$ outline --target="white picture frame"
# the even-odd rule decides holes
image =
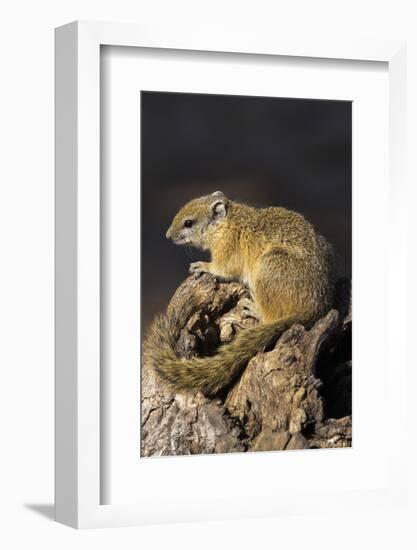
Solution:
[[[384,490],[365,489],[352,495],[342,491],[338,494],[299,493],[287,496],[285,501],[267,501],[248,512],[237,502],[220,498],[187,517],[170,494],[162,507],[153,505],[150,498],[148,509],[132,504],[100,504],[100,183],[100,47],[104,45],[272,55],[341,60],[380,61],[388,63],[389,77],[389,133],[390,185],[392,200],[391,234],[393,241],[405,243],[406,226],[403,213],[405,126],[405,46],[403,42],[374,40],[366,41],[289,40],[266,34],[241,34],[237,31],[196,28],[183,30],[108,23],[75,22],[56,29],[56,302],[56,492],[55,501],[57,521],[78,528],[128,525],[152,522],[264,515],[325,509],[339,505],[345,509],[377,505],[391,506],[405,499],[406,484],[402,427],[398,429],[397,446],[389,451],[390,472]],[[395,375],[399,390],[396,395],[397,426],[404,426],[405,406],[401,399],[406,387],[405,345],[400,346]],[[404,276],[405,264],[405,249],[399,247],[395,261],[396,272],[392,274],[393,281]],[[404,317],[405,294],[393,303],[389,303],[390,313],[398,319]],[[404,344],[404,335],[399,327],[396,336]]]

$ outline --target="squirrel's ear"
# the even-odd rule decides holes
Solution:
[[[212,216],[213,219],[218,220],[225,217],[227,214],[227,201],[225,200],[216,200],[210,205],[210,209]]]
[[[225,197],[224,193],[221,191],[216,191],[210,196],[221,197]]]

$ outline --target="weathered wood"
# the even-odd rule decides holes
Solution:
[[[294,325],[282,335],[272,349],[259,351],[249,362],[243,373],[233,386],[214,399],[208,399],[200,393],[175,393],[156,375],[153,366],[144,361],[142,367],[141,456],[151,456],[336,447],[351,446],[351,389],[350,336],[351,332],[350,283],[344,279],[338,285],[336,309],[332,310],[309,331],[300,325]],[[200,305],[182,331],[176,347],[179,357],[213,354],[217,347],[231,341],[237,332],[257,323],[255,319],[245,316],[244,302],[250,298],[248,290],[240,284],[221,282],[209,275],[199,277],[191,276],[176,291],[168,308],[169,315],[198,292]],[[336,410],[337,418],[330,418]]]

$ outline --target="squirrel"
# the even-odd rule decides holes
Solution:
[[[192,200],[179,210],[165,236],[177,245],[189,245],[211,252],[212,261],[190,263],[190,273],[209,273],[221,279],[239,281],[249,287],[254,302],[245,303],[249,315],[257,318],[261,323],[240,331],[232,342],[224,345],[212,356],[184,359],[177,356],[175,348],[181,330],[185,325],[195,304],[184,305],[181,311],[156,317],[145,340],[144,352],[154,365],[158,374],[176,390],[198,390],[210,397],[229,386],[240,374],[251,357],[276,341],[282,333],[296,323],[302,323],[307,329],[332,308],[334,289],[334,257],[332,247],[301,214],[281,207],[255,208],[229,200],[220,190],[215,193]]]

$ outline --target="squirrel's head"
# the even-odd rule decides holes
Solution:
[[[221,191],[217,191],[210,195],[195,199],[187,203],[176,215],[166,234],[167,238],[172,240],[176,244],[186,244],[209,251],[213,236],[218,229],[227,217],[229,202],[226,196]]]

